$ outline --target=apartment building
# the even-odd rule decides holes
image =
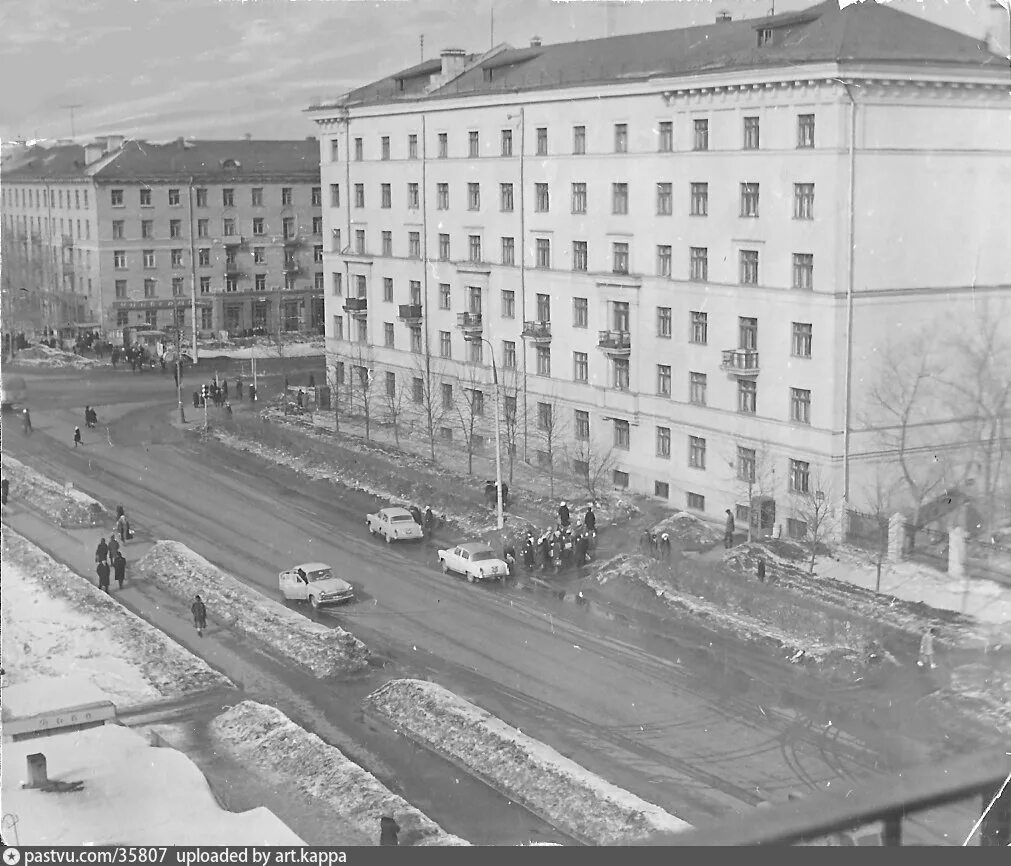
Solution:
[[[446,416],[439,433],[446,441],[468,433],[450,422],[461,404],[487,406],[474,430],[485,439],[493,428],[492,379],[499,372],[521,457],[582,472],[607,469],[611,482],[714,517],[733,507],[740,518],[804,532],[792,501],[818,492],[853,502],[885,454],[857,424],[860,390],[873,375],[877,349],[918,322],[967,314],[974,304],[1007,298],[1011,282],[1005,225],[978,216],[1001,213],[1011,191],[1011,119],[1007,65],[982,43],[872,2],[840,8],[832,1],[795,14],[559,45],[500,46],[480,55],[453,50],[309,110],[320,129],[328,351],[332,365],[361,367],[386,388],[405,388],[416,405],[437,392]]]
[[[111,139],[83,147],[75,146],[64,162],[41,161],[4,172],[4,219],[18,231],[57,237],[84,255],[91,314],[107,328],[178,326],[195,331],[227,331],[232,334],[318,329],[323,321],[322,223],[317,141],[191,141],[182,139],[166,144]],[[73,209],[82,208],[75,235],[61,217],[27,213],[38,206],[69,207],[74,192]],[[46,274],[27,274],[11,278],[45,283]]]

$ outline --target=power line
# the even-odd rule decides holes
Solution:
[[[60,106],[61,108],[69,110],[70,116],[71,138],[73,139],[75,136],[74,111],[77,108],[83,107],[83,104],[65,104]]]

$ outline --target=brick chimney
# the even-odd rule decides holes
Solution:
[[[106,147],[106,153],[111,153],[121,148],[124,142],[124,136],[120,135],[110,135],[105,137]]]
[[[441,51],[441,59],[442,63],[441,72],[441,77],[443,81],[447,81],[462,73],[465,65],[466,55],[465,51],[461,49],[448,48]]]
[[[530,47],[534,48],[538,48],[542,46],[542,40],[540,36],[536,35],[531,38],[530,43]]]
[[[722,10],[717,14],[716,19],[716,23],[727,23],[732,20],[732,16],[726,10]]]

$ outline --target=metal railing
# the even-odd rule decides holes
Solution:
[[[722,361],[721,366],[723,370],[738,373],[757,374],[759,370],[759,355],[757,350],[745,349],[731,349],[722,351]]]
[[[630,332],[623,330],[602,330],[598,332],[598,347],[605,350],[619,352],[629,352],[631,347],[630,340]]]

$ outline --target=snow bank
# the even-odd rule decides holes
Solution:
[[[2,636],[5,683],[17,684],[40,677],[83,676],[111,697],[119,707],[229,686],[230,682],[148,623],[131,613],[93,584],[52,559],[47,554],[8,527],[3,527]]]
[[[393,816],[401,828],[399,840],[402,845],[467,845],[466,841],[447,833],[424,814],[390,790],[364,769],[344,756],[342,752],[296,724],[276,708],[245,700],[215,718],[210,725],[213,736],[244,765],[251,764],[281,776],[285,783],[294,784],[304,794],[323,801],[332,808],[336,819],[358,834],[361,844],[378,844],[380,816]]]
[[[323,679],[361,671],[367,664],[367,649],[362,642],[341,628],[329,628],[306,618],[258,592],[215,566],[178,541],[160,541],[134,565],[134,579],[140,577],[150,579],[188,605],[196,594],[200,594],[207,607],[209,622],[222,622],[262,643]]]
[[[391,681],[366,698],[365,705],[406,736],[456,764],[574,838],[591,845],[625,844],[655,832],[674,832],[690,828],[686,822],[595,775],[543,743],[529,737],[476,706],[433,683],[406,679]]]
[[[5,453],[2,457],[3,474],[10,481],[10,500],[20,502],[33,509],[39,511],[58,524],[65,527],[90,527],[113,521],[112,517],[101,503],[70,485],[63,486]]]
[[[650,527],[650,531],[659,536],[666,532],[671,536],[672,544],[676,544],[686,550],[707,550],[715,546],[721,537],[710,524],[694,515],[683,511],[677,511]]]
[[[321,357],[325,355],[325,341],[321,338],[308,341],[300,341],[284,342],[279,353],[276,341],[256,341],[250,345],[242,346],[232,342],[210,341],[198,341],[198,349],[201,359],[208,358],[248,359],[252,357],[263,359],[283,357]]]
[[[39,345],[18,351],[11,362],[15,366],[42,368],[69,368],[84,369],[108,364],[108,361],[84,357],[71,352]]]

